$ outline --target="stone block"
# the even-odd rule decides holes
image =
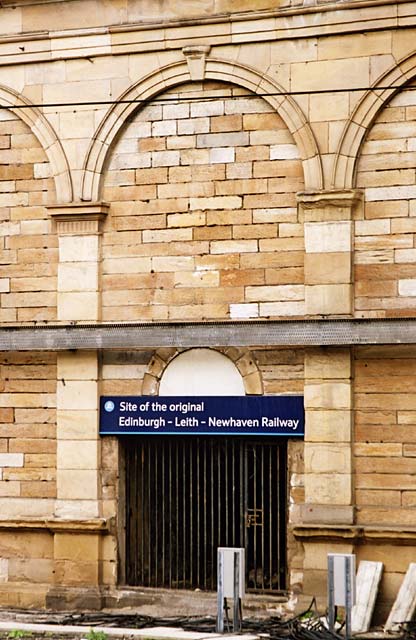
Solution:
[[[326,93],[322,94],[317,93],[310,96],[310,116],[311,122],[323,122],[345,120],[349,117],[349,106],[348,93],[341,92],[330,94]]]
[[[148,257],[121,257],[119,258],[105,258],[102,264],[103,272],[106,274],[118,274],[141,273],[149,273],[151,269],[151,259]]]
[[[259,311],[258,304],[254,303],[249,303],[245,304],[230,304],[230,317],[233,319],[256,318],[259,317]]]
[[[354,549],[353,545],[346,543],[337,543],[334,551],[334,542],[320,542],[316,541],[312,542],[304,542],[305,557],[304,555],[304,566],[305,570],[310,570],[308,569],[327,571],[328,567],[328,553],[334,553],[349,554],[354,553]]]
[[[2,512],[3,518],[8,518],[12,519],[17,518],[21,518],[23,512],[26,517],[43,518],[52,516],[54,507],[54,499],[25,498],[21,497],[17,501],[15,497],[4,497],[2,500]]]
[[[215,164],[230,163],[234,163],[235,159],[235,148],[231,147],[214,147],[209,150],[209,159],[210,163]]]
[[[305,439],[309,442],[351,442],[352,415],[351,411],[345,410],[307,410],[305,414]]]
[[[177,132],[177,125],[176,120],[169,120],[165,119],[167,120],[156,121],[152,123],[152,137],[176,136]]]
[[[53,561],[49,559],[34,559],[27,558],[23,559],[10,559],[8,562],[8,581],[13,582],[21,582],[36,585],[36,583],[41,583],[50,584],[53,580]],[[36,590],[35,585],[32,589]]]
[[[168,151],[153,151],[151,155],[151,167],[163,167],[178,166],[180,163],[180,152],[176,150],[172,150]]]
[[[352,313],[352,286],[348,284],[326,284],[324,285],[307,285],[305,288],[306,313],[312,315],[344,315]]]
[[[175,274],[175,286],[180,287],[219,287],[219,273],[215,271],[210,271],[200,272],[196,271],[192,272],[179,273]]]
[[[258,252],[257,240],[232,240],[228,241],[224,241],[215,241],[211,242],[211,253],[214,254],[242,253],[253,252]]]
[[[322,382],[318,384],[305,384],[304,399],[305,409],[333,409],[350,410],[352,407],[352,391],[351,384],[344,382]]]
[[[288,301],[298,301],[304,299],[304,289],[303,285],[277,285],[275,286],[272,285],[268,286],[262,286],[246,287],[246,300],[250,302],[256,301],[263,302]]]
[[[224,132],[220,133],[202,134],[197,135],[197,148],[204,148],[221,147],[225,148],[229,147],[246,146],[249,144],[249,135],[245,132],[240,131],[238,132],[232,132],[228,133]]]
[[[260,306],[260,317],[274,317],[297,316],[303,316],[305,312],[305,304],[303,300],[298,302],[283,302],[261,303]]]
[[[24,457],[23,453],[19,452],[20,453],[0,453],[0,467],[23,467],[24,463]]]
[[[97,388],[96,382],[88,380],[76,381],[78,380],[71,380],[65,381],[59,380],[57,386],[57,405],[60,410],[96,410],[98,401]]]
[[[196,118],[178,120],[178,135],[190,135],[206,133],[210,132],[210,119],[207,117],[194,117]]]
[[[98,375],[97,355],[95,351],[79,351],[77,352],[62,352],[58,354],[57,365],[57,375],[59,379],[72,380],[96,380]]]
[[[294,144],[279,144],[277,145],[272,145],[270,148],[270,160],[290,160],[299,159],[300,155],[297,146]]]
[[[342,284],[352,282],[352,268],[351,255],[348,251],[341,253],[305,253],[305,283],[310,284]]]
[[[54,556],[55,560],[66,560],[83,562],[87,561],[91,562],[98,561],[99,555],[100,537],[96,534],[70,533],[55,533],[54,540]]]
[[[97,292],[58,292],[58,309],[57,314],[59,320],[68,321],[74,321],[78,320],[83,321],[97,321],[99,316],[99,301]]]
[[[351,473],[351,451],[350,444],[320,443],[311,443],[307,442],[305,445],[305,473],[319,474],[337,473],[346,474]]]
[[[102,515],[99,511],[99,504],[97,500],[71,499],[59,499],[59,494],[57,499],[55,501],[55,516],[60,518],[71,519],[81,519],[96,518]]]
[[[399,280],[398,285],[398,292],[400,296],[416,296],[416,279],[402,279],[404,280]]]
[[[75,236],[59,236],[59,257],[61,262],[92,262],[98,260],[99,252],[99,239],[97,235],[86,236]]]
[[[224,132],[239,131],[243,128],[243,119],[241,115],[229,115],[225,116],[217,116],[212,117],[210,122],[211,126],[211,132],[214,133]]]
[[[373,457],[371,456],[380,457],[402,457],[402,455],[406,455],[403,448],[407,446],[399,443],[356,443],[354,446],[354,456]]]
[[[196,198],[190,198],[190,206],[189,204],[191,210],[204,210],[241,209],[242,205],[242,198],[238,196],[216,196],[218,197]]]
[[[309,473],[305,475],[305,502],[313,504],[316,503],[324,505],[351,505],[352,497],[352,476],[349,474],[331,473],[327,474],[322,473],[318,474],[313,474]]]
[[[350,252],[352,249],[352,223],[348,221],[344,222],[335,222],[305,223],[305,251],[308,253],[329,253]]]
[[[61,409],[57,411],[57,435],[58,439],[81,440],[85,439],[92,440],[98,436],[98,410],[79,410],[75,409],[63,410]]]
[[[98,291],[98,263],[82,262],[79,263],[73,262],[59,265],[58,272],[58,291],[63,292],[86,291]]]
[[[58,469],[57,474],[57,497],[61,500],[91,500],[93,501],[98,499],[98,475],[96,470],[90,470]]]
[[[55,579],[58,584],[75,585],[91,585],[98,584],[98,562],[90,562],[86,561],[82,562],[78,561],[75,562],[66,560],[56,560],[54,564],[55,568]]]
[[[337,348],[332,350],[320,349],[308,349],[305,353],[305,379],[317,378],[318,379],[329,379],[350,378],[352,373],[350,351],[347,349],[341,349]]]
[[[215,116],[220,116],[224,115],[224,101],[220,100],[204,102],[195,102],[191,103],[191,113],[190,111],[191,118],[201,118]]]
[[[310,91],[328,89],[328,90],[343,89],[347,86],[352,89],[370,85],[370,66],[369,57],[358,57],[354,59],[354,64],[348,59],[313,61],[304,63],[300,62],[296,62],[291,65],[291,85],[292,91]]]
[[[82,441],[78,440],[58,440],[57,447],[57,469],[82,469],[93,470],[98,469],[99,464],[100,440],[89,440],[83,439]]]

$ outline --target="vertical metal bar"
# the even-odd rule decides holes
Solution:
[[[217,470],[217,538],[216,543],[214,548],[222,545],[222,536],[222,520],[221,516],[222,504],[222,480],[221,476],[222,466],[221,459],[223,446],[221,441],[220,443],[214,443],[216,444]]]
[[[190,566],[189,567],[189,571],[190,587],[199,586],[194,584],[193,549],[194,542],[193,517],[194,502],[193,491],[194,482],[193,469],[195,454],[195,446],[192,438],[189,442],[189,507],[188,511],[189,515],[189,545],[188,554]]]
[[[141,561],[141,584],[145,584],[144,577],[145,579],[145,571],[144,567],[145,561],[145,519],[146,515],[145,510],[145,501],[144,497],[145,493],[144,487],[145,487],[144,475],[145,455],[144,444],[143,442],[140,448],[141,460],[141,484],[140,488],[141,502],[141,547],[140,551]]]
[[[272,588],[273,570],[273,525],[273,515],[275,508],[275,504],[273,499],[272,484],[272,466],[273,464],[272,453],[274,450],[274,446],[270,445],[268,448],[268,454],[269,460],[268,467],[269,475],[268,473],[269,479],[268,493],[269,499],[268,517],[269,527],[268,535],[269,553],[269,566],[270,584],[271,582],[270,588]],[[279,571],[279,562],[277,558],[277,566]],[[280,582],[279,580],[277,587],[280,588]]]
[[[175,515],[176,523],[176,576],[175,582],[176,584],[176,588],[178,588],[179,582],[179,524],[179,503],[180,499],[179,476],[179,454],[178,439],[175,442],[175,467],[176,489],[176,498],[175,503],[176,511]]]
[[[154,520],[152,514],[152,502],[150,502],[149,507],[151,518],[154,522],[154,534],[152,540],[154,540],[154,544],[148,545],[153,547],[154,563],[155,567],[154,574],[154,586],[156,587],[160,586],[158,572],[159,566],[159,538],[158,531],[159,527],[158,516],[158,509],[160,492],[158,472],[159,462],[159,449],[158,442],[156,441],[153,448],[154,454],[154,512]]]
[[[165,441],[163,441],[161,449],[162,449],[161,457],[162,471],[162,485],[161,489],[162,497],[162,547],[161,551],[162,557],[162,586],[166,585],[166,529],[166,511],[165,498],[166,494],[165,490],[166,486],[166,479],[165,475],[166,471],[165,450]]]
[[[332,633],[334,632],[335,618],[334,589],[334,559],[332,555],[328,555],[328,625],[329,629]]]
[[[232,546],[236,546],[236,511],[236,503],[235,505],[236,497],[236,478],[235,455],[235,441],[233,438],[231,442],[232,460],[232,518],[231,522],[232,538]],[[242,546],[242,542],[241,540],[238,546]]]
[[[151,494],[152,481],[151,474],[151,452],[152,454],[150,443],[151,442],[147,441],[147,492],[148,496],[147,509],[147,520],[148,536],[147,540],[148,552],[148,585],[152,587],[152,558],[153,544],[150,542],[153,540],[152,531],[152,522],[151,503],[152,505]]]
[[[196,506],[197,510],[196,515],[197,519],[196,528],[197,526],[196,541],[196,561],[197,583],[198,587],[202,586],[201,585],[201,581],[200,560],[201,556],[200,549],[200,517],[201,509],[204,506],[201,504],[200,487],[200,440],[199,437],[196,441],[196,448],[197,452],[196,459],[196,476],[197,502]]]
[[[254,496],[253,505],[255,520],[257,516],[257,445],[254,445],[253,448],[253,492]],[[258,588],[258,576],[257,553],[257,526],[255,525],[253,529],[253,545],[254,559],[254,574],[255,588]]]
[[[172,524],[172,443],[170,439],[168,445],[169,456],[168,457],[169,469],[168,473],[169,477],[169,537],[169,587],[172,588],[172,575],[173,561],[173,557],[172,548],[173,550],[172,533],[173,529]]]
[[[233,567],[234,571],[233,596],[233,631],[238,633],[241,629],[240,610],[240,569],[240,558],[239,553],[235,552],[233,553],[234,559]]]
[[[348,640],[351,636],[351,623],[352,603],[351,580],[352,579],[351,572],[352,574],[351,557],[344,557],[345,569],[345,594],[346,598],[345,609],[345,636],[346,640]]]
[[[248,575],[250,569],[248,560],[249,554],[249,538],[247,534],[246,519],[248,504],[248,481],[247,474],[248,476],[247,463],[247,443],[242,441],[240,444],[240,524],[240,530],[242,546],[244,546],[245,550],[246,564],[245,562],[246,570],[246,575]]]
[[[210,443],[210,459],[211,463],[210,470],[210,494],[211,492],[210,501],[210,507],[211,515],[210,513],[211,525],[211,532],[210,549],[211,565],[210,588],[213,589],[214,559],[214,551],[216,547],[215,540],[215,533],[214,510],[214,462],[213,458],[214,454],[213,447],[213,441],[211,438]]]
[[[264,507],[265,507],[264,496],[264,445],[260,445],[261,449],[261,469],[260,473],[261,493],[261,519],[262,523],[261,528],[261,553],[262,575],[262,588],[265,589],[265,575],[266,571],[265,562],[265,518]]]
[[[204,573],[204,588],[207,589],[207,555],[208,557],[207,540],[208,525],[207,522],[207,507],[208,509],[207,500],[207,442],[204,438],[203,445],[204,452],[203,467],[203,483],[204,505],[204,511],[203,509],[204,517],[203,539]]]
[[[224,580],[223,555],[217,550],[217,617],[216,630],[219,634],[224,632]]]
[[[229,538],[229,532],[230,528],[229,519],[229,490],[230,490],[228,474],[228,459],[230,442],[228,439],[224,444],[224,449],[225,463],[224,465],[225,479],[223,491],[225,496],[225,509],[224,513],[225,535],[225,545],[229,546],[230,543]]]
[[[182,544],[182,587],[185,588],[186,586],[186,561],[188,553],[186,538],[186,518],[187,514],[186,501],[186,448],[187,442],[185,440],[181,442],[182,456],[182,537],[183,535]]]
[[[128,450],[124,446],[125,454],[125,465],[126,497],[125,511],[126,527],[125,563],[125,573],[128,584],[132,584],[132,576],[131,572],[132,568],[132,564],[136,557],[132,558],[132,550],[133,552],[132,543],[132,539],[133,513],[134,513],[131,502],[131,491],[134,480],[134,475],[131,469],[131,462]]]
[[[277,505],[275,519],[276,526],[275,545],[274,551],[275,559],[274,565],[278,574],[279,588],[282,588],[281,581],[282,574],[281,570],[282,558],[281,554],[282,548],[281,532],[282,524],[285,524],[285,518],[282,519],[282,513],[285,513],[286,505],[281,503],[282,488],[281,488],[280,484],[285,482],[285,478],[282,477],[281,470],[281,449],[278,444],[275,448],[276,467],[277,471],[274,481],[274,490],[276,493],[276,499]]]

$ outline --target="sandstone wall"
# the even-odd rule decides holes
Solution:
[[[37,2],[4,0],[0,9],[0,323],[74,323],[258,319],[416,317],[415,247],[415,3],[280,1],[195,0],[187,3],[134,1]],[[100,586],[110,587],[122,579],[123,538],[122,534],[123,466],[117,440],[97,436],[99,394],[156,394],[163,369],[175,350],[121,352],[4,353],[1,361],[0,434],[0,599],[13,604],[31,603],[25,585],[37,580],[36,606],[91,595],[91,603],[103,604]],[[240,370],[247,393],[305,393],[306,443],[289,445],[290,578],[309,593],[325,593],[327,550],[356,551],[360,557],[386,557],[383,599],[390,600],[415,546],[414,436],[413,431],[414,353],[412,347],[265,349],[256,346],[253,353],[226,352]],[[13,527],[20,530],[20,552],[13,545]],[[396,554],[398,540],[408,547]]]

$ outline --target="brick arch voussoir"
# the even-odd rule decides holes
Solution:
[[[229,358],[236,366],[242,378],[246,395],[263,395],[264,390],[262,376],[256,361],[251,351],[247,348],[226,347],[214,349]],[[143,378],[142,395],[158,396],[159,392],[160,382],[167,365],[176,357],[189,349],[183,348],[163,348],[157,350],[149,363],[148,368]]]

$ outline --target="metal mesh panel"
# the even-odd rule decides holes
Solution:
[[[416,319],[361,319],[227,322],[103,325],[93,325],[32,327],[5,327],[0,330],[0,350],[4,351],[135,348],[150,347],[247,346],[298,346],[388,344],[416,344]]]

